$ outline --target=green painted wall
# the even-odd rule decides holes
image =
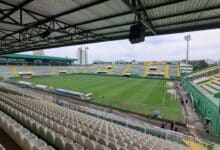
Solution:
[[[206,96],[193,85],[187,80],[182,77],[181,76],[181,81],[184,87],[188,93],[189,94],[191,95],[193,105],[197,112],[202,116],[203,122],[204,124],[205,122],[205,118],[208,117],[211,119],[211,125],[212,129],[216,134],[220,135],[220,108],[217,106]]]

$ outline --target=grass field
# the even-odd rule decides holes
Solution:
[[[83,92],[92,92],[94,95],[94,100],[95,102],[107,105],[111,105],[115,107],[143,114],[151,114],[151,112],[156,110],[161,112],[163,118],[176,121],[182,122],[182,117],[179,102],[172,97],[166,94],[166,82],[168,82],[164,80],[150,79],[132,78],[118,77],[102,76],[90,75],[85,75],[75,74],[77,75],[54,76],[50,76],[34,77],[30,79],[22,79],[32,83],[41,84],[52,86],[56,88],[63,88]],[[161,106],[164,101],[164,107]]]

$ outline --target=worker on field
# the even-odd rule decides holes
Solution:
[[[176,131],[177,133],[178,129],[177,126],[176,128],[175,126],[174,131]]]
[[[210,132],[210,123],[207,124],[205,129],[207,134],[211,133]]]
[[[172,123],[171,121],[170,129],[173,130],[175,125],[175,121],[173,121]]]
[[[110,111],[112,114],[113,110],[112,105],[110,105],[109,109],[110,107]]]
[[[161,128],[165,128],[165,124],[164,121],[161,125]]]
[[[171,130],[173,130],[174,124],[175,123],[171,122],[170,127]]]

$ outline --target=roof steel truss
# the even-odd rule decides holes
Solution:
[[[127,10],[115,13],[113,12],[106,15],[95,18],[89,18],[83,21],[75,23],[71,23],[61,20],[62,17],[85,10],[93,8],[106,3],[113,3],[118,1],[110,0],[99,0],[89,1],[77,7],[66,10],[51,16],[27,8],[26,6],[35,1],[33,0],[24,0],[18,4],[6,1],[7,0],[0,0],[0,4],[8,6],[4,8],[0,8],[0,54],[39,49],[79,44],[115,40],[128,38],[129,30],[129,26],[136,22],[132,19],[128,19],[123,22],[120,22],[116,24],[108,24],[91,28],[84,28],[92,24],[98,24],[104,21],[108,21],[120,17],[125,17],[133,14],[140,17],[141,21],[146,25],[146,36],[149,35],[176,33],[180,32],[216,28],[220,28],[220,2],[215,0],[216,5],[208,5],[203,7],[199,7],[195,9],[188,9],[183,12],[173,12],[175,13],[156,15],[155,17],[151,17],[148,15],[149,11],[170,6],[183,5],[190,2],[186,0],[172,0],[162,1],[151,5],[147,5],[144,0],[135,0],[136,6],[132,5],[132,0],[120,0],[128,8]],[[191,19],[172,21],[171,22],[167,21],[163,22],[163,20],[170,20],[176,17],[176,18],[188,15],[193,15],[199,13],[199,17]],[[203,14],[214,14],[214,11],[217,15],[206,15],[203,18]],[[30,21],[25,20],[25,16],[31,18]],[[211,1],[205,0],[200,0],[207,3],[211,3]],[[193,24],[189,26],[184,26],[185,24],[189,24]],[[201,22],[206,22],[203,24],[196,24]],[[16,17],[13,15],[16,13]],[[162,22],[158,24],[161,20]]]

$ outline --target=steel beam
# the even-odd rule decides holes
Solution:
[[[0,18],[0,22],[1,21],[8,17],[15,12],[26,5],[33,1],[34,0],[25,0],[25,1],[21,3],[17,6],[15,7],[9,12],[2,17]]]
[[[101,4],[110,0],[100,0],[98,1],[92,2],[76,8],[68,10],[52,16],[46,18],[46,19],[38,21],[28,26],[23,29],[17,31],[13,33],[3,37],[2,39],[3,39],[14,34],[20,33],[30,29],[46,23],[51,21],[62,16],[72,13],[88,8],[96,5]],[[77,27],[75,26],[75,28],[79,28]],[[83,30],[82,28],[81,30]]]

